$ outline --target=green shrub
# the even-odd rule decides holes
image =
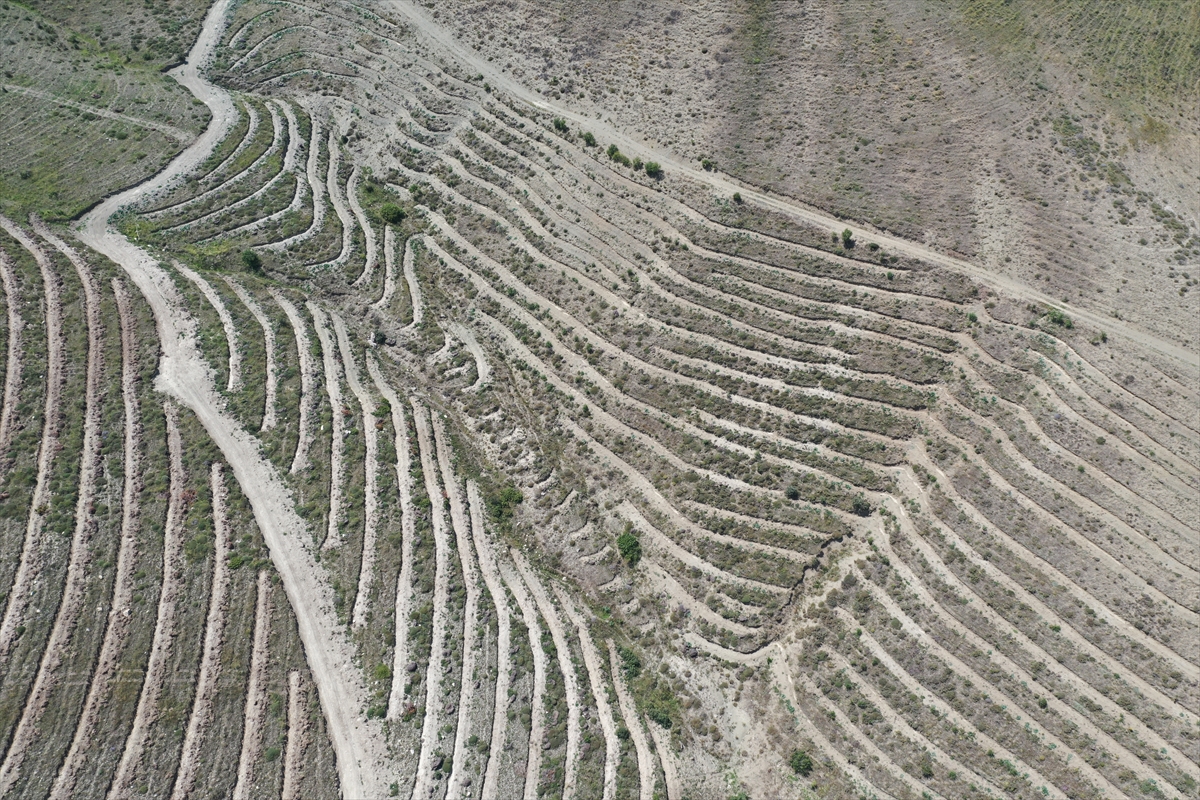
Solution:
[[[557,132],[565,134],[569,131],[569,127],[564,119],[557,117],[553,119],[553,126]]]
[[[268,762],[273,762],[277,760],[281,753],[281,749],[275,746],[267,747],[264,753],[264,759]]]
[[[803,750],[795,749],[792,753],[789,759],[789,764],[794,772],[803,776],[808,776],[811,772],[813,768],[813,762],[810,756]]]
[[[853,233],[848,227],[842,231],[841,236],[842,244],[844,248],[849,249],[854,246]]]
[[[248,272],[259,273],[262,271],[262,262],[261,258],[257,253],[250,249],[242,250],[241,259],[243,265]]]
[[[619,645],[617,649],[622,662],[622,668],[626,678],[631,680],[637,677],[641,674],[642,664],[637,654],[629,648]]]
[[[636,157],[633,160],[631,165],[634,171],[639,171],[644,167],[642,160]]]
[[[859,516],[864,517],[870,516],[872,512],[872,507],[868,500],[863,495],[857,495],[852,502],[852,509],[853,513]]]
[[[663,171],[659,163],[650,161],[652,162],[645,162],[644,169],[647,175],[653,178],[657,179],[662,177]]]
[[[596,146],[597,142],[593,134],[585,131],[581,135],[584,142],[587,146],[592,147]]]
[[[1052,309],[1048,312],[1047,317],[1051,323],[1069,329],[1073,328],[1073,320],[1059,309]]]
[[[735,192],[732,197],[734,203],[739,204],[739,205],[743,203],[743,199],[739,192]]]
[[[617,537],[617,546],[621,556],[630,566],[636,566],[640,559],[642,554],[642,550],[639,538],[630,530],[628,528]]]
[[[392,224],[398,224],[403,221],[406,215],[402,208],[393,203],[385,203],[380,208],[379,212],[382,219],[386,222]]]

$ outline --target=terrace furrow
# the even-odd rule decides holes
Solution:
[[[318,379],[318,370],[308,335],[307,324],[300,312],[292,302],[276,289],[269,289],[271,296],[284,312],[290,324],[297,347],[297,354],[300,367],[301,390],[298,406],[298,440],[289,471],[292,476],[302,471],[308,466],[308,455],[314,436],[312,418],[316,410],[317,401],[316,392]]]

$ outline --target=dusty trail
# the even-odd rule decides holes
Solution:
[[[530,702],[532,708],[528,755],[524,783],[524,800],[537,800],[545,733],[545,697],[548,665],[545,652],[541,646],[541,629],[536,608],[518,574],[506,563],[500,562],[499,567],[501,575],[516,601],[527,629],[534,667],[534,684]]]
[[[615,644],[612,639],[608,639],[607,643],[612,681],[618,701],[618,706],[634,745],[637,756],[640,781],[639,800],[652,800],[654,788],[654,759],[640,717],[637,712],[635,704],[624,682]]]
[[[438,470],[428,412],[418,400],[413,397],[412,406],[426,491],[433,504],[430,512],[436,555],[436,569],[434,582],[432,642],[425,682],[425,713],[421,738],[421,748],[412,796],[415,800],[426,797],[430,790],[438,733],[441,724],[443,703],[442,684],[444,679],[448,636],[452,633],[449,629],[449,616],[450,544],[444,507],[438,500],[443,494],[438,478]]]
[[[5,92],[14,92],[45,100],[104,118],[158,131],[181,143],[187,144],[194,140],[194,134],[168,124],[116,112],[107,109],[78,102],[58,96],[52,93],[21,85],[5,83],[2,86]]]
[[[511,554],[518,570],[529,588],[543,619],[546,623],[557,650],[559,669],[563,676],[568,714],[567,724],[566,755],[563,798],[575,797],[580,754],[580,714],[582,702],[577,673],[571,659],[571,651],[557,611],[525,557],[518,551],[512,549]]]
[[[576,630],[589,680],[591,692],[598,714],[598,718],[605,741],[605,758],[603,800],[615,799],[617,772],[619,761],[619,747],[614,716],[608,698],[600,654],[588,630],[586,622],[568,595],[557,584],[550,584],[561,605]]]
[[[362,177],[359,165],[355,164],[347,185],[347,200],[359,227],[363,231],[365,242],[365,265],[363,271],[352,284],[356,286],[369,285],[373,277],[374,271],[378,258],[375,232],[358,198],[357,189]]]
[[[38,264],[43,282],[47,344],[47,361],[43,427],[38,454],[35,484],[31,498],[25,536],[15,577],[7,599],[3,620],[0,624],[0,665],[6,665],[20,625],[29,603],[30,594],[40,572],[44,530],[43,515],[35,510],[49,504],[52,498],[48,483],[53,458],[59,447],[58,437],[61,425],[61,394],[65,377],[64,335],[62,329],[62,309],[58,286],[49,258],[37,243],[7,218],[0,214],[0,227],[32,254]]]
[[[38,736],[38,724],[50,700],[50,694],[62,678],[60,674],[66,649],[74,633],[82,606],[86,587],[89,545],[96,528],[92,510],[96,494],[96,478],[100,465],[100,421],[101,408],[100,383],[103,366],[103,330],[98,289],[89,268],[76,253],[35,218],[32,223],[38,234],[52,245],[71,262],[82,285],[85,299],[88,344],[85,410],[74,531],[72,538],[65,586],[49,637],[41,659],[36,677],[0,769],[0,795],[6,794],[18,778],[26,751]]]
[[[365,443],[365,462],[364,531],[357,592],[351,612],[352,627],[358,629],[365,623],[368,610],[368,599],[374,582],[378,527],[378,432],[376,428],[375,402],[361,382],[354,351],[343,320],[337,313],[330,313],[347,381],[360,407],[362,415],[362,427]]]
[[[298,362],[300,367],[301,391],[299,400],[298,441],[289,472],[294,475],[306,468],[308,461],[308,452],[313,439],[312,420],[316,402],[315,387],[317,380],[317,368],[307,331],[307,324],[295,305],[281,293],[271,287],[269,291],[274,300],[283,310],[291,326],[297,347]]]
[[[156,623],[147,666],[132,727],[126,739],[124,749],[108,794],[109,800],[120,800],[131,793],[133,780],[140,764],[149,728],[156,718],[168,660],[176,633],[176,604],[182,576],[182,558],[183,518],[186,512],[186,502],[183,497],[184,474],[182,462],[182,444],[178,426],[178,409],[169,401],[165,406],[170,483],[167,515],[163,538],[162,582],[158,601]]]
[[[258,575],[256,609],[251,662],[247,687],[241,747],[237,773],[237,779],[233,792],[233,800],[252,800],[250,792],[254,774],[254,765],[261,756],[263,732],[268,700],[266,692],[271,609],[270,586],[270,574],[263,569]]]
[[[394,721],[400,717],[404,698],[404,686],[407,674],[408,654],[407,644],[412,586],[412,555],[415,514],[412,498],[411,458],[408,437],[408,428],[399,398],[383,377],[373,356],[368,353],[367,366],[375,387],[390,405],[397,456],[395,467],[399,500],[401,508],[401,566],[397,581],[395,604],[395,645],[393,653],[392,680],[389,694],[387,718]]]
[[[3,286],[7,318],[8,334],[5,379],[2,411],[0,411],[0,458],[6,457],[11,442],[13,425],[21,382],[22,332],[25,325],[17,309],[20,299],[11,260],[4,251],[0,249],[0,280]]]
[[[511,624],[508,601],[499,573],[491,543],[484,528],[482,508],[483,503],[478,486],[474,481],[468,481],[467,491],[472,523],[472,533],[483,579],[497,613],[498,626],[496,679],[489,756],[482,789],[482,797],[497,797],[499,791],[500,769],[507,728],[508,691],[510,684],[510,670]]]
[[[386,309],[396,290],[395,253],[395,235],[392,226],[384,224],[384,282],[381,296],[372,306],[377,309]],[[409,246],[406,239],[405,248],[406,254]]]
[[[238,282],[227,275],[223,278],[258,323],[263,333],[264,338],[266,362],[266,377],[264,411],[260,433],[274,428],[277,419],[276,397],[277,391],[276,342],[273,326],[254,297]]]
[[[307,733],[307,722],[305,718],[305,707],[302,696],[301,675],[299,671],[293,671],[289,674],[286,748],[284,757],[283,780],[281,800],[301,800],[300,789],[300,782],[303,776],[303,767],[302,754],[306,747]]]
[[[465,593],[461,674],[457,721],[453,753],[456,763],[465,767],[468,738],[471,732],[471,718],[477,704],[473,700],[475,690],[472,685],[478,657],[483,645],[478,633],[479,577],[473,553],[471,527],[474,522],[464,502],[464,497],[453,466],[447,433],[441,420],[435,417],[433,421],[433,430],[438,462],[443,482],[450,504],[450,516],[462,569]],[[446,796],[448,800],[459,797],[463,790],[462,779],[465,775],[465,769],[455,769],[450,776]]]
[[[652,148],[646,142],[625,134],[606,122],[548,101],[462,43],[441,24],[431,19],[425,10],[416,4],[392,0],[386,6],[410,22],[420,35],[435,44],[440,51],[466,67],[469,72],[484,76],[491,86],[544,113],[560,117],[570,124],[580,126],[617,145],[621,152],[659,162],[667,172],[710,187],[717,195],[727,197],[737,192],[750,204],[764,207],[807,225],[812,225],[831,233],[838,233],[847,226],[844,221],[790,199],[781,198],[736,182],[720,174],[699,169],[668,150]],[[922,245],[857,224],[858,231],[891,252],[896,252],[962,272],[1020,298],[1058,307],[1058,300],[1019,282]],[[1166,341],[1109,317],[1072,306],[1071,315],[1099,329],[1117,334],[1194,368],[1200,366],[1200,355],[1172,342]],[[699,213],[675,201],[691,216],[700,217]]]
[[[112,600],[107,619],[104,637],[85,703],[70,746],[51,789],[50,800],[69,800],[84,764],[82,752],[88,745],[106,701],[110,683],[116,671],[116,661],[128,638],[128,621],[134,590],[133,571],[137,561],[138,495],[142,484],[139,448],[141,429],[137,390],[138,360],[128,294],[121,282],[114,277],[112,285],[119,316],[122,351],[122,375],[124,467],[121,528]]]
[[[248,119],[247,129],[241,140],[232,152],[200,179],[205,182],[212,182],[213,176],[220,176],[227,165],[232,163],[253,143],[258,131],[260,117],[254,104],[243,101]],[[217,189],[211,188],[199,195],[185,199],[179,202],[144,212],[144,216],[151,218],[168,213],[188,205],[196,200],[209,195]],[[232,119],[224,120],[225,127],[212,145],[214,149],[228,133],[239,116],[237,109],[230,97]],[[207,158],[195,159],[188,169],[182,170],[174,177],[178,179],[199,169]],[[161,192],[165,193],[175,186],[173,181],[160,182],[155,180],[155,193]],[[213,123],[221,122],[215,114],[209,130],[213,128]],[[216,186],[224,185],[225,180],[221,180]],[[180,157],[187,155],[186,149]]]
[[[186,730],[171,800],[182,800],[192,796],[201,755],[212,717],[217,685],[221,670],[221,648],[224,636],[229,584],[229,556],[231,541],[231,533],[226,510],[228,490],[225,485],[223,466],[219,462],[213,464],[211,470],[211,485],[215,539],[213,558],[213,573],[201,660],[192,709]]]
[[[208,281],[181,262],[175,262],[173,266],[199,289],[219,318],[225,335],[229,354],[228,363],[228,379],[225,391],[231,393],[241,389],[241,363],[242,355],[239,348],[239,339],[236,326],[222,299]]]
[[[305,303],[310,313],[322,352],[325,388],[331,407],[331,427],[330,478],[328,524],[322,550],[341,546],[344,537],[341,528],[341,521],[344,492],[345,468],[344,464],[345,442],[344,402],[341,392],[341,376],[336,355],[336,345],[328,329],[328,322],[322,309],[312,300]]]
[[[263,456],[258,442],[225,413],[195,340],[196,323],[184,309],[169,277],[159,268],[156,259],[110,228],[107,220],[118,210],[166,184],[203,161],[227,131],[234,114],[230,95],[202,78],[199,71],[208,63],[233,0],[218,0],[205,17],[202,31],[186,63],[172,74],[213,111],[213,122],[201,137],[153,180],[104,201],[85,217],[77,234],[87,244],[122,266],[136,283],[154,311],[163,354],[156,386],[192,409],[222,453],[250,503],[297,620],[300,637],[312,671],[335,752],[343,796],[372,797],[385,795],[382,774],[383,753],[380,724],[364,720],[367,690],[351,660],[352,649],[335,615],[332,593],[312,552],[310,535],[277,471]]]

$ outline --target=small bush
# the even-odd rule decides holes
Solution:
[[[732,197],[734,203],[739,204],[739,205],[743,203],[743,199],[739,192],[735,192]]]
[[[268,762],[273,762],[277,760],[281,753],[281,749],[275,746],[267,747],[264,753],[264,759]]]
[[[644,169],[647,175],[656,179],[663,177],[663,171],[659,163],[650,161],[652,162],[645,162]]]
[[[642,554],[642,550],[639,538],[630,530],[628,528],[617,537],[617,546],[621,556],[630,566],[636,566],[640,559]]]
[[[849,228],[842,230],[841,237],[843,248],[849,249],[854,246],[853,234],[851,230]]]
[[[565,134],[569,131],[569,127],[564,119],[557,117],[553,119],[553,126],[556,131]]]
[[[637,654],[632,650],[626,647],[619,645],[617,649],[619,657],[621,658],[623,671],[628,679],[633,679],[637,677],[641,674],[642,664]]]
[[[593,147],[597,145],[597,142],[594,136],[591,132],[583,132],[581,136],[585,144],[590,147]]]
[[[789,759],[789,765],[795,773],[804,776],[808,776],[811,772],[813,768],[813,762],[810,756],[803,750],[796,749],[792,753]]]
[[[1073,320],[1059,309],[1052,309],[1048,312],[1047,317],[1051,323],[1069,329],[1073,328]]]
[[[262,262],[261,258],[257,253],[250,249],[242,250],[241,257],[241,261],[246,270],[253,273],[261,273],[262,269]]]
[[[863,517],[867,517],[871,515],[872,511],[872,507],[867,499],[864,496],[860,495],[855,497],[852,503],[852,510],[854,514]]]
[[[640,171],[643,167],[643,161],[639,158],[635,157],[632,162],[631,166],[634,171]]]
[[[630,738],[630,734],[629,729],[622,725],[616,729],[616,734],[619,739],[623,741],[628,741]]]
[[[402,222],[406,215],[402,208],[392,203],[385,203],[380,208],[380,216],[386,222],[392,224],[398,224]]]

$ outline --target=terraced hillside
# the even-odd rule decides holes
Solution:
[[[4,391],[0,419],[0,744],[0,797],[340,798],[1200,798],[1200,396],[1200,355],[1125,321],[1063,306],[1028,283],[904,238],[844,222],[648,144],[603,117],[583,114],[472,48],[423,5],[218,0],[175,80],[209,108],[209,127],[160,174],[102,201],[76,224],[50,226],[36,215],[0,217]]]

